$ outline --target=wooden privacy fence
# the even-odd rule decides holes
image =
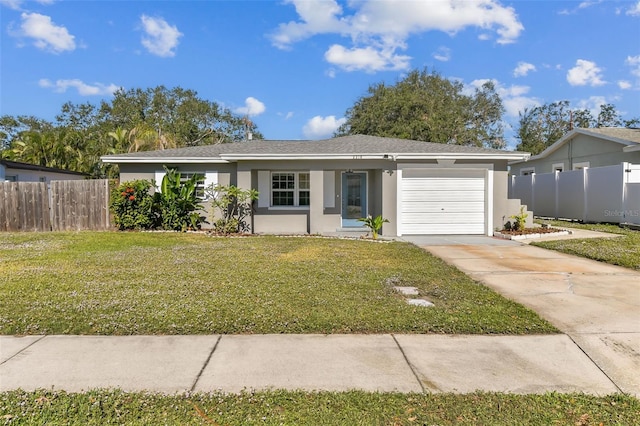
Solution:
[[[109,180],[66,180],[47,183],[39,182],[0,182],[0,231],[65,231],[88,230],[104,230],[111,229],[109,206]]]

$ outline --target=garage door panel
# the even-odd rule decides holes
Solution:
[[[457,225],[461,223],[478,224],[483,225],[484,221],[484,214],[478,213],[470,214],[466,212],[449,213],[435,212],[426,213],[423,212],[419,213],[408,213],[403,216],[403,224],[418,224],[422,223],[435,224],[453,224]]]
[[[411,232],[405,232],[406,235],[466,235],[479,234],[483,232],[478,232],[478,226],[474,224],[460,224],[453,229],[451,226],[439,225],[435,226],[423,225],[415,225],[411,227]]]
[[[442,176],[433,175],[435,171],[430,171],[430,175],[423,177],[414,176],[402,178],[401,213],[402,222],[400,227],[402,234],[485,234],[486,211],[485,194],[485,178],[477,175],[469,175],[461,171],[462,177],[454,176],[458,171],[447,170],[442,172]]]
[[[477,201],[484,201],[484,191],[467,191],[469,192],[461,191],[415,191],[407,192],[403,191],[402,198],[402,202],[417,202],[426,201],[431,202],[435,201],[452,202],[456,202],[460,200]]]
[[[414,179],[405,179],[403,182],[403,188],[407,190],[431,190],[448,191],[461,189],[478,190],[484,190],[484,179],[454,179],[440,180],[431,178],[421,179]]]
[[[475,201],[473,202],[453,202],[445,203],[419,202],[411,203],[403,208],[403,213],[418,213],[425,212],[423,213],[436,212],[464,212],[471,213],[476,212],[484,216],[484,201]]]

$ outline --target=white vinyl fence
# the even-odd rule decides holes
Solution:
[[[522,176],[512,176],[509,188],[509,198],[519,198],[535,216],[580,220],[586,222],[603,222],[640,224],[640,164],[623,163],[619,165],[589,168],[579,170]]]

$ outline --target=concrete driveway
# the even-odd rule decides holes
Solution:
[[[488,237],[419,237],[402,238],[420,246],[507,297],[532,309],[567,334],[616,385],[625,393],[640,395],[640,273],[632,270],[511,241],[506,241]]]

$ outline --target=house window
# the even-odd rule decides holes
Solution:
[[[563,172],[564,170],[564,163],[557,163],[552,165],[552,172]]]
[[[196,183],[196,196],[201,199],[205,199],[205,177],[203,173],[189,172],[180,172],[181,176],[180,177],[181,184],[185,182],[192,178],[194,175],[198,175],[199,177]]]
[[[48,182],[47,181],[46,177],[39,177],[39,182],[44,183]]]
[[[5,181],[8,182],[17,182],[18,180],[17,175],[8,175],[6,176],[5,177]]]
[[[310,206],[310,174],[307,172],[274,172],[271,176],[271,206]]]
[[[531,167],[533,168],[525,168],[521,169],[520,174],[522,176],[526,176],[530,175],[535,174],[535,168]]]
[[[590,167],[590,163],[588,162],[581,162],[579,163],[574,163],[573,166],[573,170],[577,170],[586,169]]]

